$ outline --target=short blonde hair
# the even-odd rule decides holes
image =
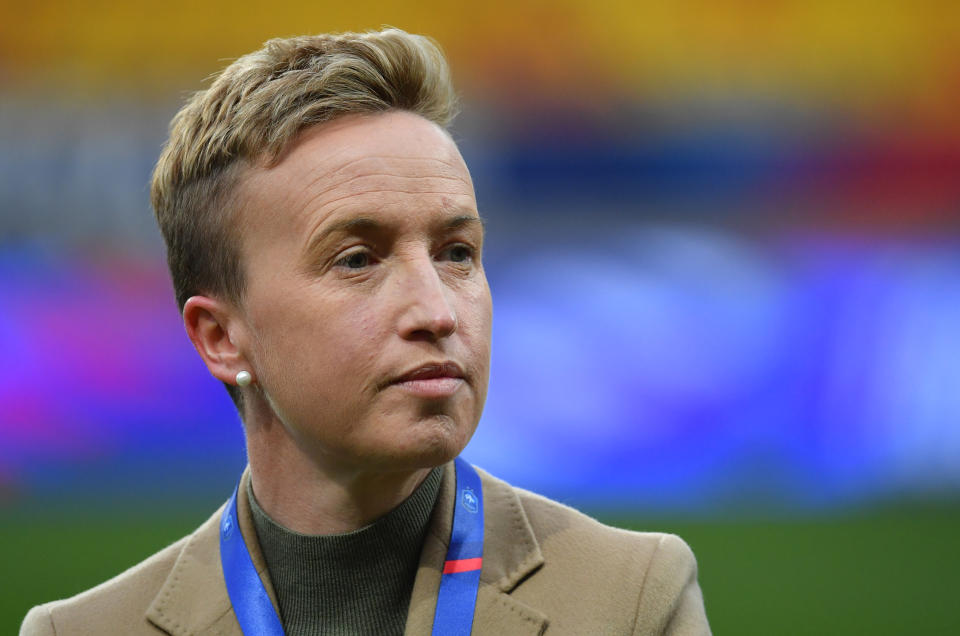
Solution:
[[[171,121],[169,138],[154,170],[151,186],[151,203],[167,247],[167,258],[179,309],[191,295],[216,295],[238,303],[242,299],[244,284],[238,233],[233,217],[233,193],[245,166],[274,164],[303,129],[349,114],[374,113],[397,109],[413,112],[447,129],[457,111],[457,101],[446,60],[432,39],[393,28],[375,32],[314,35],[270,40],[261,49],[237,59],[216,77],[209,88],[193,95]],[[238,392],[229,391],[239,407]]]

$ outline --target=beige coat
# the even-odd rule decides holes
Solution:
[[[514,488],[480,470],[485,506],[485,545],[473,634],[485,636],[640,634],[709,635],[693,554],[684,542],[674,535],[630,532],[605,526],[574,510],[534,494]],[[219,510],[196,531],[111,580],[74,597],[32,608],[22,624],[20,635],[219,635],[242,636],[229,600],[219,561]],[[424,543],[406,625],[406,635],[429,635],[452,521],[455,484],[452,463],[446,467],[439,496]],[[255,565],[275,606],[276,600],[257,541],[246,496],[238,498],[240,526]]]

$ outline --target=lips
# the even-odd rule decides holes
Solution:
[[[395,380],[394,383],[442,378],[456,378],[463,379],[464,375],[463,371],[459,365],[451,361],[439,363],[430,363],[423,365],[405,373]]]
[[[393,386],[422,398],[437,399],[449,397],[455,394],[464,384],[464,372],[459,365],[451,361],[435,363],[429,363],[415,368],[399,376],[388,385]]]

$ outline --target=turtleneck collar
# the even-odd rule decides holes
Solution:
[[[248,481],[247,494],[258,539],[276,592],[285,631],[288,636],[312,634],[402,634],[426,528],[439,492],[443,469],[435,467],[410,497],[393,510],[370,525],[349,533],[332,535],[305,535],[288,529],[273,521],[260,506]]]

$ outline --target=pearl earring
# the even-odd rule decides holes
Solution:
[[[244,370],[236,373],[236,382],[238,386],[243,387],[249,386],[252,380],[252,376],[249,371]]]

